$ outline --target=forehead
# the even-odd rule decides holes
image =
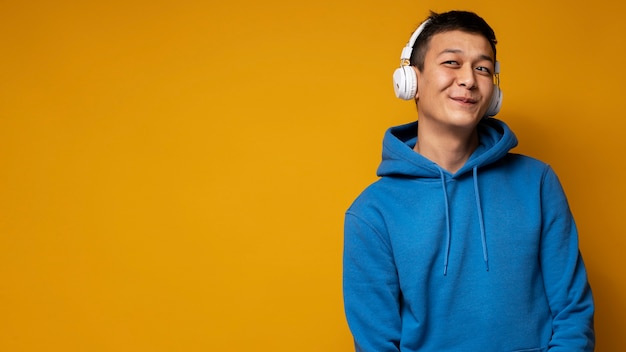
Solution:
[[[471,33],[458,30],[452,30],[438,33],[433,35],[430,39],[427,51],[425,56],[437,56],[445,52],[454,52],[466,55],[487,56],[494,60],[494,55],[493,50],[488,40],[480,34],[476,33]]]

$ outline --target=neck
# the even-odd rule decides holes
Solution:
[[[432,133],[435,131],[428,131],[420,124],[418,131],[418,138],[414,150],[444,169],[451,173],[456,173],[466,162],[479,145],[478,135],[475,128],[468,132],[454,131],[448,131],[445,133]]]

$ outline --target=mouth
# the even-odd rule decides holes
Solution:
[[[470,97],[466,97],[461,96],[457,97],[451,97],[451,99],[455,101],[463,104],[467,104],[472,105],[477,103],[478,101],[479,100]]]

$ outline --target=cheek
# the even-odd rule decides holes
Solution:
[[[452,75],[442,74],[432,76],[424,77],[422,81],[418,85],[418,91],[422,87],[422,93],[426,92],[431,95],[437,93],[446,91],[450,86],[454,84],[454,78]]]
[[[494,89],[494,85],[492,81],[490,80],[486,82],[484,82],[481,86],[481,91],[484,92],[484,96],[485,96],[487,101],[489,101],[493,93]]]

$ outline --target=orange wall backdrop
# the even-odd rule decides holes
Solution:
[[[626,344],[626,230],[625,135],[624,97],[626,37],[625,5],[609,0],[574,6],[568,1],[426,1],[288,0],[252,1],[34,1],[3,0],[0,9],[0,351],[248,351],[351,352],[351,337],[344,320],[341,292],[342,213],[358,193],[374,179],[384,129],[415,119],[414,104],[395,99],[390,78],[409,35],[429,10],[469,9],[480,13],[498,33],[504,103],[500,117],[510,124],[522,142],[516,150],[552,163],[563,182],[580,229],[581,243],[597,302],[598,352],[618,351]]]

